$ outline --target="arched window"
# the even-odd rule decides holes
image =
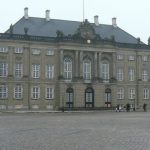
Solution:
[[[109,63],[107,61],[103,61],[105,62],[102,62],[101,67],[101,76],[103,79],[104,80],[109,80],[109,76],[110,78],[109,73],[110,73],[109,70]]]
[[[66,102],[66,107],[71,108],[73,107],[74,95],[73,89],[72,88],[68,88],[66,91],[66,99],[67,97]]]
[[[70,57],[66,57],[64,60],[64,78],[69,80],[72,79],[72,59]]]
[[[88,80],[92,79],[91,78],[91,61],[89,59],[85,59],[83,62],[83,79]]]
[[[94,107],[94,90],[91,88],[87,88],[85,91],[85,105],[86,109],[88,107]]]

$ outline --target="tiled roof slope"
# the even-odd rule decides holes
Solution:
[[[24,28],[28,28],[28,35],[40,36],[51,37],[56,37],[56,32],[57,30],[62,31],[64,35],[74,34],[77,30],[81,22],[73,21],[62,20],[54,19],[50,19],[50,21],[46,21],[45,18],[40,18],[30,17],[27,19],[26,20],[23,16],[17,23],[13,25],[13,33],[16,34],[25,34],[24,32]],[[109,39],[113,36],[115,37],[115,41],[121,43],[126,43],[137,44],[137,39],[131,35],[120,28],[118,27],[114,27],[111,25],[107,25],[101,24],[98,26],[97,26],[93,23],[91,23],[91,24],[95,30],[96,34],[99,34],[102,39],[108,38]],[[9,30],[8,30],[5,32],[9,32]]]

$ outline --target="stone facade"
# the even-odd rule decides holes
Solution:
[[[124,106],[128,103],[137,108],[142,106],[145,102],[149,107],[150,103],[149,89],[150,90],[149,78],[145,80],[142,76],[143,70],[147,70],[149,77],[150,73],[149,64],[150,66],[150,54],[149,49],[143,49],[145,48],[136,49],[127,47],[117,47],[112,44],[104,44],[64,42],[45,42],[8,39],[0,39],[0,48],[5,47],[8,51],[0,51],[0,64],[4,63],[8,64],[8,74],[4,77],[0,77],[0,84],[7,86],[7,96],[1,97],[0,104],[0,109],[52,109],[56,110],[61,108],[80,109],[99,109],[102,107],[114,107],[118,104]],[[64,76],[64,61],[65,57],[70,57],[72,60],[72,77],[67,80]],[[87,79],[84,79],[83,74],[83,62],[86,57],[91,60],[91,78]],[[107,81],[102,78],[102,70],[101,63],[107,60],[109,67],[109,77]],[[21,78],[17,78],[14,73],[14,67],[17,62],[23,65],[23,72]],[[48,79],[46,76],[46,64],[50,64],[54,66],[54,74],[52,79]],[[32,64],[40,64],[39,77],[37,78],[32,78]],[[21,85],[22,89],[21,94],[22,94],[21,98],[15,98],[14,93],[15,93],[14,88],[17,85]],[[53,96],[49,99],[46,98],[46,92],[45,88],[48,86],[53,89]],[[39,97],[34,99],[32,96],[32,87],[39,87]],[[121,81],[119,81],[117,71],[120,67],[123,71],[123,73]],[[131,68],[134,70],[133,79],[130,80],[129,69]],[[119,99],[118,92],[118,87],[123,89],[122,95]],[[15,52],[17,48],[22,49],[22,53],[17,53]],[[86,96],[86,88],[90,90],[87,93],[93,93]],[[52,54],[48,55],[48,50],[52,51]],[[144,89],[148,90],[144,97]],[[130,88],[135,89],[130,94]],[[33,52],[34,49],[39,50],[39,52]],[[67,93],[72,93],[70,98]],[[68,92],[69,87],[72,91]]]

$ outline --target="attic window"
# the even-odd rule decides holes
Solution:
[[[35,55],[39,55],[41,51],[40,49],[33,48],[32,50],[32,54]]]
[[[135,56],[131,55],[128,57],[129,62],[130,61],[134,61],[135,60]]]
[[[123,60],[123,55],[122,54],[118,54],[117,56],[117,60]]]
[[[148,57],[146,56],[142,56],[142,60],[145,62],[148,61]]]
[[[7,53],[8,52],[8,48],[6,47],[0,47],[0,52],[3,53]]]
[[[19,47],[18,47],[16,48],[15,49],[15,53],[19,53],[17,54],[22,53],[23,53],[23,49]]]
[[[47,55],[51,55],[49,56],[54,55],[54,50],[52,49],[48,49],[47,51]]]

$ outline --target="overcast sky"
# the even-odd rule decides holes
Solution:
[[[111,24],[112,20],[111,22],[112,17],[116,17],[117,19],[117,25],[124,30],[136,37],[140,37],[143,42],[147,43],[147,40],[150,35],[150,0],[84,0],[85,2],[85,18],[87,18],[90,22],[94,21],[93,17],[96,15],[100,16],[99,17],[99,22],[103,24]],[[14,24],[15,23],[23,16],[24,12],[24,8],[27,7],[29,8],[29,16],[36,17],[45,17],[45,10],[48,9],[52,12],[50,12],[50,17],[53,19],[60,19],[69,20],[82,21],[83,19],[83,0],[0,0],[0,32],[4,32],[5,31],[9,28],[10,24]]]

